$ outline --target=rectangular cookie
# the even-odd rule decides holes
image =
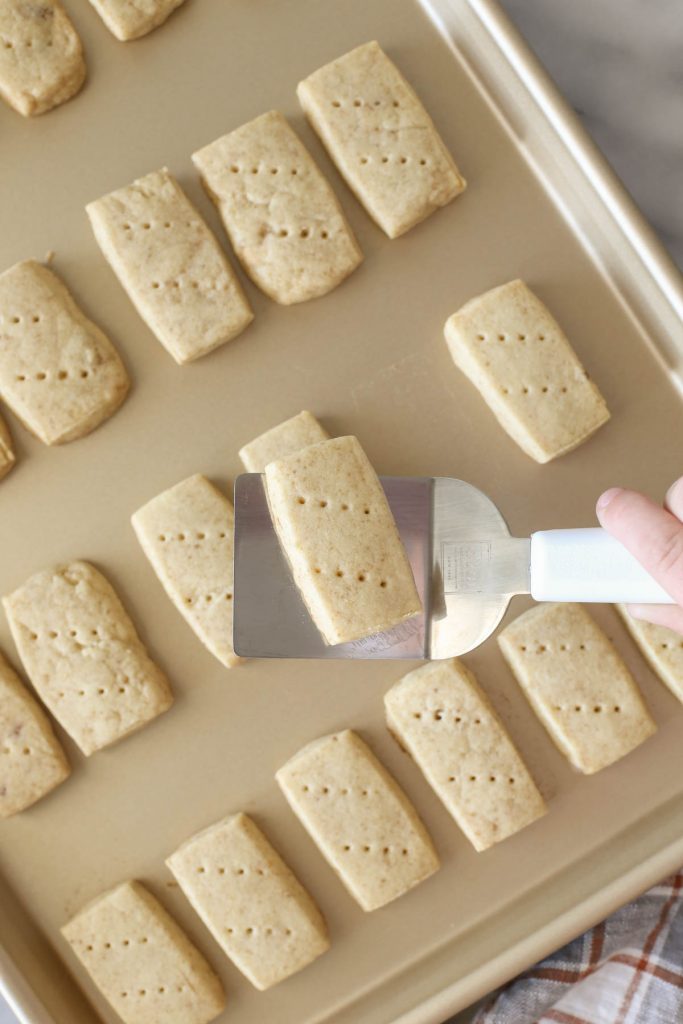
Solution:
[[[431,119],[413,89],[375,40],[360,46],[316,71],[298,85],[297,94],[303,110],[348,185],[369,214],[390,238],[396,238],[451,201],[465,189],[466,184]]]
[[[581,604],[539,604],[513,621],[497,636],[500,649],[537,715],[560,750],[580,772],[592,774],[619,760],[652,735],[656,728],[631,675],[609,640]]]
[[[322,853],[348,890],[365,912],[377,909],[402,895],[438,870],[439,861],[428,833],[406,795],[364,742],[353,731],[348,730],[313,741],[293,756],[275,775],[288,802]]]
[[[3,418],[0,415],[0,480],[8,474],[15,464],[16,460],[12,439],[9,429]]]
[[[672,630],[632,617],[624,606],[616,605],[618,610],[626,626],[647,662],[676,698],[683,702],[683,637]]]
[[[476,387],[504,429],[526,454],[540,463],[545,463],[578,447],[611,417],[599,389],[591,380],[563,332],[546,307],[521,280],[515,280],[474,298],[448,319],[445,326],[445,337],[454,362]]]
[[[48,445],[64,443],[87,435],[120,406],[129,389],[129,378],[118,354],[104,332],[82,313],[65,286],[53,271],[32,259],[16,264],[0,275],[0,395],[28,430]]]
[[[230,501],[203,476],[198,474],[186,479],[155,497],[132,516],[132,523],[141,546],[170,599],[208,650],[226,667],[232,667],[241,660],[234,652],[232,642],[233,558],[233,509]]]
[[[239,455],[247,471],[251,473],[260,473],[264,471],[267,464],[318,442],[329,439],[329,435],[311,413],[305,410],[268,430],[241,448]]]
[[[172,12],[181,4],[184,0],[89,0],[111,33],[121,41],[128,41],[141,37],[164,23]]]
[[[37,573],[2,601],[13,637],[28,677],[43,702],[84,753],[88,755],[123,738],[169,708],[173,699],[166,677],[148,655],[129,617],[108,581],[88,563],[77,561]]]
[[[263,292],[278,303],[288,305],[324,295],[342,282],[362,261],[362,254],[336,196],[301,141],[280,112],[270,111],[211,143],[191,156],[208,194],[218,207],[231,242],[246,271]]]
[[[461,661],[453,660],[428,663],[404,676],[384,696],[388,728],[413,758],[437,794],[477,851],[483,851],[525,827],[546,813],[545,803],[524,763],[492,706],[473,675]]]
[[[0,94],[7,103],[25,117],[43,113],[65,102],[78,92],[85,80],[86,68],[80,38],[59,0],[3,0],[0,4]]]
[[[167,169],[162,168],[87,205],[86,210],[96,239],[103,253],[143,320],[177,362],[182,365],[200,357],[240,334],[253,319],[253,313],[238,281],[213,233]]]
[[[62,934],[96,986],[125,1024],[207,1024],[221,1013],[226,1002],[221,982],[203,956],[176,922],[149,891],[136,881],[126,881],[91,902],[61,929]]]
[[[246,814],[239,813],[215,824],[189,839],[166,862],[190,902],[216,940],[228,956],[257,989],[265,990],[305,967],[330,947],[323,916],[309,895],[260,830]]]
[[[70,769],[65,753],[55,736],[47,716],[20,681],[15,672],[0,653],[0,820],[26,809],[51,791],[69,776]]]
[[[346,436],[321,442],[268,465],[265,472],[268,499],[274,526],[298,587],[312,617],[327,644],[345,643],[388,629],[422,611],[409,561],[380,482],[356,437]]]

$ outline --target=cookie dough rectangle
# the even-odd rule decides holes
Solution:
[[[0,653],[0,820],[19,812],[30,806],[51,791],[69,776],[70,769],[65,753],[57,740],[47,717]]]
[[[476,387],[504,429],[526,454],[540,463],[545,463],[580,446],[611,417],[599,389],[591,380],[563,332],[546,307],[521,280],[515,280],[474,298],[448,319],[445,326],[445,337],[454,362]]]
[[[683,637],[672,630],[632,617],[624,606],[617,606],[625,624],[647,662],[676,698],[683,702]]]
[[[83,314],[64,285],[54,272],[32,259],[16,264],[0,275],[0,394],[11,410],[33,434],[48,445],[64,443],[81,437],[93,430],[120,406],[129,388],[128,376],[114,347],[102,331]]]
[[[137,881],[129,881],[119,885],[93,901],[61,929],[62,934],[97,987],[125,1024],[207,1024],[221,1013],[226,1002],[221,983],[203,956],[161,904]]]
[[[352,641],[390,628],[420,612],[422,607],[415,585],[411,567],[379,479],[356,438],[349,435],[316,444],[266,466],[265,477],[273,523],[291,567],[293,576],[311,615],[327,645]]]
[[[362,261],[362,254],[333,191],[304,146],[283,115],[277,111],[270,111],[199,150],[192,157],[208,193],[218,207],[231,242],[246,271],[263,292],[277,302],[288,305],[324,295],[342,282]]]
[[[291,758],[275,775],[291,807],[350,893],[366,912],[376,909],[399,897],[434,873],[439,867],[438,858],[426,829],[403,791],[362,740],[349,730],[313,741]]]
[[[267,464],[316,443],[329,439],[329,435],[311,413],[305,410],[268,430],[240,449],[239,455],[247,471],[251,473],[260,473],[264,471]]]
[[[234,652],[232,645],[233,555],[233,509],[230,501],[202,475],[197,474],[186,479],[155,497],[133,515],[132,523],[141,546],[170,599],[208,650],[228,668],[242,660]]]
[[[184,0],[89,0],[111,33],[121,41],[129,41],[145,35],[165,22],[172,13]]]
[[[11,434],[3,418],[0,415],[0,479],[7,475],[14,466],[16,461]]]
[[[12,634],[26,672],[41,700],[86,755],[118,741],[168,709],[173,699],[166,677],[148,655],[129,617],[108,581],[88,563],[78,561],[36,573],[22,586],[2,600]]]
[[[59,0],[4,0],[0,5],[0,96],[21,115],[30,116],[41,114],[67,101],[81,88],[86,76],[86,68],[80,39]]]
[[[212,826],[188,840],[167,860],[167,864],[192,905],[223,950],[258,990],[265,990],[305,967],[329,948],[326,926],[323,918],[312,899],[260,830],[247,815],[240,813]]]
[[[525,827],[546,813],[547,808],[530,774],[488,699],[464,664],[455,660],[429,663],[403,677],[384,695],[388,728],[413,758],[452,816],[478,851],[483,851]]]
[[[521,615],[498,635],[500,649],[536,713],[559,749],[580,772],[592,774],[612,764],[633,750],[656,731],[656,727],[627,668],[606,636],[583,607],[577,604],[541,604]]]
[[[252,311],[237,279],[214,235],[168,170],[162,168],[87,205],[86,209],[98,244],[141,317],[179,365],[198,358],[240,334],[253,319]]]
[[[360,46],[316,71],[298,85],[297,94],[304,112],[349,186],[370,215],[390,238],[396,238],[451,201],[465,189],[466,183],[445,146],[432,120],[412,88],[376,41]]]

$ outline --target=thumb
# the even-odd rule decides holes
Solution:
[[[676,517],[649,498],[637,492],[613,487],[602,494],[597,503],[596,512],[601,525],[633,554],[654,579],[679,603],[683,605],[683,525]]]

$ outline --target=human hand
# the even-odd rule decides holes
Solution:
[[[674,630],[683,635],[683,476],[668,489],[663,508],[647,497],[637,492],[619,488],[612,488],[604,492],[597,501],[596,512],[601,525],[633,554],[648,572],[676,601],[676,605],[629,605],[628,610],[633,616]]]

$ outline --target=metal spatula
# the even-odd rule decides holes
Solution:
[[[301,598],[272,525],[261,474],[243,474],[235,481],[234,649],[244,657],[392,659],[441,659],[460,655],[480,645],[496,629],[513,595],[530,594],[537,601],[672,603],[672,598],[653,580],[621,544],[600,529],[544,530],[524,539],[512,538],[500,512],[489,498],[472,485],[458,479],[386,477],[380,479],[405,546],[425,612],[391,630],[354,642],[333,646],[325,645]]]

